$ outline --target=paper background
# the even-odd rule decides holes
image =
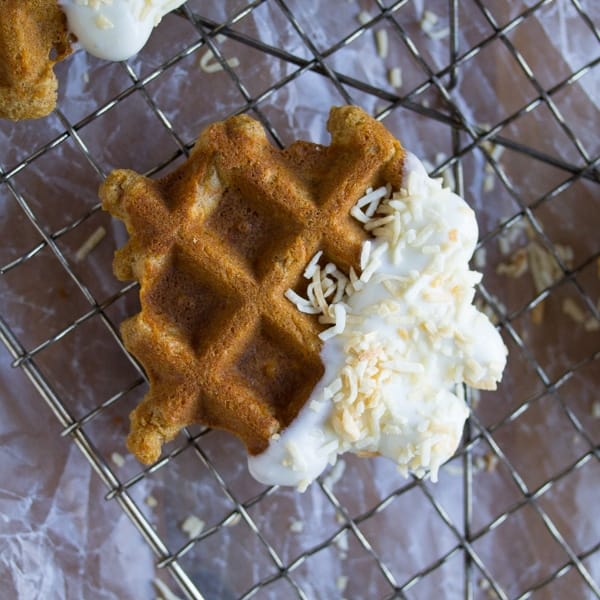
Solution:
[[[178,151],[177,143],[160,117],[189,145],[204,126],[245,106],[244,96],[224,72],[205,74],[198,65],[203,46],[154,77],[157,67],[199,41],[198,34],[186,19],[172,14],[164,20],[145,49],[125,66],[105,63],[80,51],[56,68],[60,83],[58,113],[36,122],[0,123],[0,165],[10,179],[0,184],[0,264],[7,265],[39,244],[41,237],[18,204],[15,193],[29,205],[42,229],[51,234],[84,218],[80,225],[57,237],[57,246],[100,305],[123,288],[111,275],[111,256],[124,239],[122,227],[96,208],[100,175],[81,151],[83,146],[100,172],[123,166],[145,172],[167,163]],[[599,474],[598,457],[588,455],[600,439],[600,419],[592,417],[599,381],[598,359],[587,363],[554,393],[544,393],[544,375],[551,383],[600,349],[599,334],[585,331],[562,312],[562,301],[570,296],[588,313],[574,281],[596,302],[600,292],[595,263],[576,269],[598,253],[598,184],[580,179],[545,203],[535,202],[569,177],[571,173],[508,149],[499,161],[518,199],[529,206],[552,242],[572,246],[576,279],[557,285],[546,302],[544,326],[534,325],[527,311],[511,323],[545,374],[541,377],[504,328],[503,335],[511,355],[501,390],[483,395],[475,411],[531,492],[581,459],[580,466],[557,480],[537,501],[577,555],[596,547],[600,539],[600,523],[596,514]],[[178,589],[116,502],[103,499],[108,491],[69,437],[60,438],[60,425],[20,368],[11,369],[9,352],[0,347],[0,406],[0,581],[7,598],[150,598],[158,595],[150,583],[157,575]],[[442,472],[438,485],[403,480],[387,461],[347,458],[343,477],[332,490],[351,517],[359,517],[359,529],[401,586],[457,545],[457,537],[434,509],[424,491],[431,494],[460,534],[464,533],[462,458],[456,458]],[[94,314],[36,355],[34,361],[71,416],[78,420],[123,389],[133,388],[83,427],[98,453],[122,483],[140,472],[140,466],[126,451],[127,415],[146,390],[100,317]],[[69,326],[93,308],[48,247],[0,277],[0,315],[28,352]],[[212,471],[189,448],[128,490],[172,553],[188,541],[180,526],[190,514],[202,519],[210,531],[236,509]],[[532,506],[525,505],[472,544],[474,549],[508,596],[515,597],[569,561]],[[570,1],[551,2],[507,34],[546,90],[600,55],[600,46]],[[206,598],[235,598],[277,571],[275,562],[244,519],[197,542],[180,563]],[[276,490],[248,508],[249,517],[285,565],[322,544],[344,526],[322,488],[315,484],[302,496],[291,490]],[[500,40],[495,40],[462,66],[452,97],[471,125],[495,125],[538,95]],[[310,554],[290,575],[309,598],[386,598],[393,592],[373,559],[350,530],[347,539]],[[262,99],[258,106],[285,145],[298,137],[326,143],[325,121],[330,106],[345,101],[329,79],[307,71]],[[402,95],[429,79],[389,24],[374,26],[389,30],[389,57],[378,58],[372,29],[324,60],[327,67],[393,94],[386,73],[393,65],[403,67]],[[298,1],[286,3],[320,52],[355,30],[360,8],[377,15],[376,3]],[[545,105],[541,104],[503,128],[499,135],[581,169],[585,162]],[[475,148],[463,157],[466,200],[476,209],[482,238],[521,208],[495,175],[493,191],[484,191],[486,173],[483,154]],[[598,105],[600,80],[597,67],[551,97],[591,157],[598,156]],[[401,105],[383,121],[409,149],[437,167],[452,151],[450,127]],[[489,473],[474,459],[472,532],[477,532],[524,498],[503,462]],[[265,490],[248,476],[242,444],[222,433],[209,432],[197,442],[237,501],[246,502]],[[265,2],[238,22],[233,29],[306,60],[311,54],[276,2]],[[229,39],[219,44],[226,58],[237,57],[240,82],[254,99],[298,68]],[[436,71],[448,65],[448,40],[430,41],[419,28],[425,6],[440,16],[439,28],[449,23],[447,2],[413,2],[394,13],[428,63]],[[494,274],[497,262],[504,260],[495,236],[486,241],[485,287],[511,312],[525,306],[535,295],[529,274],[515,280]],[[464,561],[460,549],[405,593],[409,598],[464,597]],[[459,55],[494,32],[474,3],[460,3]],[[537,593],[544,598],[593,597],[574,568]],[[189,2],[197,14],[221,23],[244,6],[243,2],[204,3]],[[137,309],[134,288],[103,311],[114,327]],[[519,15],[530,3],[497,0],[489,6],[500,25]],[[82,263],[73,260],[78,247],[102,224],[108,235]],[[257,598],[294,598],[294,590],[284,578],[258,590]],[[350,99],[373,113],[390,103],[346,85]],[[447,113],[438,93],[431,87],[411,101]],[[583,559],[584,567],[600,582],[600,554],[596,552]],[[364,514],[403,485],[410,487],[370,517]],[[496,429],[495,425],[533,397],[531,407]],[[488,597],[480,573],[474,573],[474,597]],[[561,408],[562,401],[578,419],[585,435],[578,432]],[[481,439],[472,448],[475,458],[490,453],[489,444]],[[600,23],[598,4],[582,3],[596,26]],[[152,76],[141,91],[129,91],[136,77]],[[338,576],[349,577],[343,594],[336,586]],[[110,458],[114,451],[126,457],[120,468]],[[527,242],[524,232],[511,245],[515,250]],[[80,140],[63,135],[72,124]],[[144,502],[150,494],[159,502],[153,509]],[[296,520],[304,524],[300,533],[289,530]],[[168,449],[186,445],[182,435]],[[112,109],[107,102],[121,94],[122,98]],[[182,158],[157,171],[170,171]],[[471,140],[461,133],[462,146]]]

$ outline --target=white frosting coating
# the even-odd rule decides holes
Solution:
[[[186,0],[58,0],[67,17],[69,29],[77,38],[80,44],[90,53],[100,58],[113,61],[125,60],[140,51],[147,41],[153,29],[166,14],[183,4]]]
[[[359,282],[347,287],[339,309],[327,311],[336,325],[323,333],[321,357],[325,371],[302,410],[286,429],[274,437],[266,451],[249,459],[249,472],[264,484],[293,485],[303,489],[343,452],[377,453],[395,460],[403,474],[411,472],[423,477],[428,471],[435,482],[439,467],[453,455],[459,443],[468,411],[466,404],[454,391],[463,381],[481,389],[494,389],[505,367],[507,350],[491,322],[472,305],[475,284],[479,282],[480,274],[469,271],[468,262],[474,252],[478,231],[474,213],[460,197],[441,186],[441,181],[429,178],[420,160],[409,154],[405,163],[404,189],[383,201],[370,221],[393,216],[372,232],[376,235],[364,253],[367,258]]]

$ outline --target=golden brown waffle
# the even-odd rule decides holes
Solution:
[[[50,113],[56,105],[57,81],[53,71],[54,64],[67,56],[71,51],[65,16],[55,0],[0,0],[0,118],[8,118],[14,120],[42,117]]]
[[[348,212],[369,186],[376,187],[386,182],[400,185],[404,150],[386,129],[357,107],[333,108],[327,125],[333,139],[330,147],[299,141],[282,151],[272,148],[260,124],[246,116],[238,116],[210,126],[201,134],[187,163],[157,182],[127,170],[113,171],[99,191],[105,209],[125,222],[131,240],[115,254],[114,271],[118,279],[140,281],[141,312],[122,324],[123,341],[146,369],[151,387],[141,404],[132,413],[128,448],[145,464],[158,459],[162,444],[174,437],[183,426],[197,422],[237,433],[252,454],[265,450],[272,435],[288,425],[305,402],[322,373],[318,319],[301,313],[283,296],[288,287],[302,291],[303,272],[309,259],[319,250],[342,269],[357,268],[364,232]]]

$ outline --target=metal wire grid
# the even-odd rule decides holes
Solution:
[[[509,597],[475,549],[473,544],[525,505],[532,507],[569,560],[517,597],[525,599],[575,568],[592,596],[600,597],[600,586],[582,562],[600,550],[600,539],[584,553],[575,552],[537,500],[560,480],[590,461],[600,460],[600,452],[571,408],[561,398],[560,389],[576,372],[600,358],[600,349],[553,379],[546,372],[513,326],[513,321],[551,295],[565,281],[571,281],[594,317],[599,318],[597,307],[575,277],[599,257],[598,252],[572,270],[567,267],[533,211],[582,178],[600,184],[597,168],[600,156],[591,157],[552,99],[555,94],[577,82],[600,62],[598,57],[547,90],[543,87],[507,34],[553,0],[540,0],[501,27],[482,0],[472,1],[472,10],[480,12],[494,32],[460,55],[457,36],[461,26],[458,0],[448,0],[450,20],[450,66],[436,72],[428,63],[396,16],[408,0],[401,0],[386,6],[382,0],[375,0],[376,16],[323,51],[319,51],[285,0],[273,0],[303,41],[312,58],[305,59],[232,28],[268,0],[254,0],[220,24],[195,13],[186,5],[176,13],[194,25],[200,39],[141,79],[127,63],[121,64],[132,85],[75,124],[58,109],[56,113],[65,131],[7,171],[0,171],[0,184],[5,186],[43,240],[29,251],[0,268],[2,276],[19,267],[48,247],[91,307],[87,312],[34,348],[25,349],[4,318],[0,315],[0,336],[13,358],[13,367],[19,367],[28,376],[64,428],[62,434],[73,440],[109,489],[106,498],[117,501],[142,534],[158,558],[158,566],[167,568],[189,598],[200,599],[202,594],[180,563],[182,555],[240,515],[261,542],[275,567],[274,575],[254,583],[241,597],[248,598],[280,578],[286,579],[301,599],[309,596],[294,579],[294,571],[308,558],[334,543],[346,531],[351,531],[391,587],[388,598],[403,598],[413,586],[457,554],[464,558],[464,598],[474,598],[477,579],[483,579],[500,599]],[[138,90],[179,148],[174,155],[148,172],[154,174],[190,150],[145,87],[165,70],[203,47],[210,48],[246,102],[240,112],[253,111],[281,147],[282,141],[260,104],[287,84],[309,70],[329,79],[346,102],[353,103],[353,92],[366,93],[390,104],[376,116],[383,120],[399,106],[452,127],[453,154],[435,169],[434,175],[452,167],[459,193],[463,193],[462,158],[477,147],[520,209],[479,241],[479,247],[521,219],[526,219],[562,270],[563,278],[532,298],[524,307],[506,314],[483,284],[478,290],[498,316],[499,326],[524,355],[544,387],[496,424],[486,428],[474,414],[468,422],[462,449],[464,499],[462,533],[425,485],[416,478],[392,493],[362,515],[353,518],[324,479],[317,483],[344,522],[334,534],[286,564],[263,535],[248,510],[276,490],[271,487],[248,501],[240,502],[204,451],[200,440],[205,432],[195,435],[185,429],[186,443],[128,480],[122,482],[91,443],[84,426],[146,381],[144,372],[123,347],[116,327],[105,311],[138,284],[125,285],[117,294],[99,302],[75,272],[56,241],[86,221],[100,208],[98,204],[78,219],[49,234],[13,182],[14,176],[51,149],[71,138],[88,163],[102,178],[106,175],[78,132]],[[82,418],[74,418],[36,364],[36,355],[94,317],[98,316],[140,375],[129,387],[102,402]],[[166,467],[171,460],[189,448],[211,474],[235,508],[218,523],[172,553],[133,500],[129,490],[148,475]],[[407,491],[419,487],[456,539],[456,545],[433,563],[422,568],[405,581],[397,581],[386,563],[379,557],[359,527]],[[546,394],[551,394],[588,448],[577,460],[535,489],[530,489],[493,438],[497,428],[516,419]],[[449,92],[456,83],[457,70],[495,40],[502,41],[538,95],[519,110],[487,129],[471,124],[453,101]],[[399,96],[330,69],[326,62],[328,57],[384,21],[393,29],[428,78],[419,86]],[[473,489],[473,448],[482,439],[488,444],[521,492],[522,498],[478,531],[472,531]],[[582,158],[583,168],[498,135],[503,128],[543,103]],[[230,68],[214,39],[220,34],[298,67],[261,94],[253,98],[239,75]],[[569,178],[527,206],[508,177],[486,147],[487,140],[569,173]],[[430,88],[436,91],[450,109],[447,113],[419,102],[419,97]],[[582,21],[600,44],[600,33],[579,0],[569,0]],[[465,134],[470,141],[461,147],[460,136]]]

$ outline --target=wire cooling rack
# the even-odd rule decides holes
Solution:
[[[589,62],[558,71],[554,82],[538,76],[534,57],[525,55],[515,34],[543,21],[553,2],[452,1],[433,3],[449,30],[444,42],[448,58],[440,66],[421,41],[422,28],[407,26],[407,11],[423,14],[424,6],[407,2],[331,3],[256,0],[248,3],[230,3],[218,19],[204,2],[187,2],[172,18],[188,27],[178,49],[142,64],[132,61],[113,66],[102,102],[70,115],[59,101],[45,145],[6,155],[0,177],[3,200],[17,206],[40,240],[4,262],[0,270],[7,287],[32,277],[30,267],[43,254],[68,280],[73,291],[64,294],[78,316],[45,336],[33,335],[34,324],[14,325],[10,305],[2,304],[0,335],[17,366],[29,377],[64,429],[109,489],[106,498],[120,505],[157,555],[157,566],[168,569],[188,598],[238,597],[309,598],[327,597],[412,598],[438,597],[497,598],[600,597],[600,536],[585,518],[598,508],[573,505],[580,511],[566,518],[556,507],[570,501],[580,485],[597,486],[599,423],[588,413],[597,395],[599,346],[592,322],[597,319],[598,217],[592,199],[598,196],[598,114],[593,106],[591,121],[582,127],[565,98],[573,98],[584,78],[598,78],[600,47],[597,10],[580,0],[558,2],[566,15],[567,31],[587,40]],[[125,415],[132,405],[126,401],[145,392],[145,374],[124,349],[117,330],[123,314],[113,308],[136,295],[136,283],[108,293],[87,281],[65,242],[102,215],[97,201],[65,224],[55,225],[44,208],[22,191],[35,166],[58,149],[69,147],[74,163],[83,162],[100,181],[111,166],[98,159],[99,147],[87,133],[135,96],[153,120],[157,143],[172,144],[167,156],[148,157],[147,175],[160,174],[188,154],[194,139],[154,86],[167,72],[210,49],[232,89],[244,100],[231,112],[254,112],[280,147],[297,135],[283,126],[278,95],[303,77],[315,77],[343,102],[365,105],[388,125],[400,113],[404,120],[444,128],[446,153],[433,159],[432,174],[451,173],[458,192],[471,198],[473,155],[496,186],[493,194],[504,200],[503,216],[484,222],[479,248],[487,251],[489,264],[496,245],[507,233],[527,230],[557,266],[559,275],[541,287],[522,286],[521,279],[486,278],[477,295],[491,310],[511,352],[502,412],[491,410],[493,394],[475,405],[461,448],[436,487],[425,481],[396,479],[371,497],[370,505],[353,503],[353,490],[325,476],[315,484],[328,525],[306,536],[303,546],[275,543],[271,530],[284,541],[292,536],[286,525],[270,525],[289,497],[281,489],[260,487],[248,496],[214,450],[209,431],[186,429],[161,460],[147,469],[134,468],[125,478],[110,460],[110,452],[94,441],[93,427],[120,406]],[[228,507],[207,528],[188,541],[172,537],[173,523],[157,528],[136,490],[151,477],[168,477],[182,455],[193,461]],[[135,374],[128,384],[104,398],[97,391],[84,411],[74,409],[67,392],[48,375],[54,362],[69,362],[61,344],[93,322],[105,330]],[[464,74],[492,48],[510,57],[512,69],[534,92],[493,123],[479,123],[469,111],[478,98],[472,94],[465,105],[455,98]],[[339,67],[334,58],[383,28],[420,76],[398,90]],[[217,539],[227,528],[236,544],[250,544],[264,555],[264,568],[252,569],[231,588],[215,588],[197,567],[225,550]],[[285,64],[285,75],[256,91],[253,80],[235,67],[219,41],[234,41],[238,50]],[[424,560],[414,560],[410,526],[419,515],[406,513],[406,507],[429,514],[432,539],[445,541]],[[326,560],[352,560],[365,585],[345,588],[353,573],[338,576],[332,589],[314,561],[336,550],[341,556]],[[561,138],[564,152],[557,154],[532,139],[510,134],[512,126],[535,114],[543,114],[543,136]],[[559,244],[572,218],[579,229],[591,220],[592,232],[571,261]],[[259,20],[266,4],[293,38],[264,37],[244,23]],[[362,7],[369,16],[335,37],[321,23],[325,14],[357,14]],[[551,307],[565,297],[566,291],[585,313],[590,332]],[[566,450],[542,458],[518,436],[525,431]],[[537,336],[531,321],[541,305],[546,306],[546,331],[570,332],[557,341]],[[546,185],[533,190],[521,184],[521,164]],[[42,306],[49,300],[36,296],[39,285],[28,290],[24,300]],[[451,488],[460,510],[451,509],[440,494]],[[369,463],[349,460],[350,479]],[[239,564],[222,567],[221,578],[245,569]],[[209,103],[199,109],[209,122],[216,119]],[[96,358],[87,355],[78,359],[78,370]],[[503,148],[514,160],[504,163],[496,148]],[[586,206],[571,207],[572,197],[585,198]],[[407,531],[401,548],[395,528]],[[328,113],[317,96],[315,113]],[[481,516],[477,508],[485,501],[492,507]],[[555,362],[548,358],[564,350],[566,358]],[[237,463],[244,463],[243,451],[235,445]],[[245,527],[245,537],[235,538],[240,521]],[[495,500],[510,488],[508,501]],[[166,511],[165,521],[176,521],[177,517]],[[110,269],[110,253],[101,260]],[[531,433],[542,422],[547,429]],[[297,529],[310,525],[307,516]],[[480,32],[464,38],[460,32]]]

